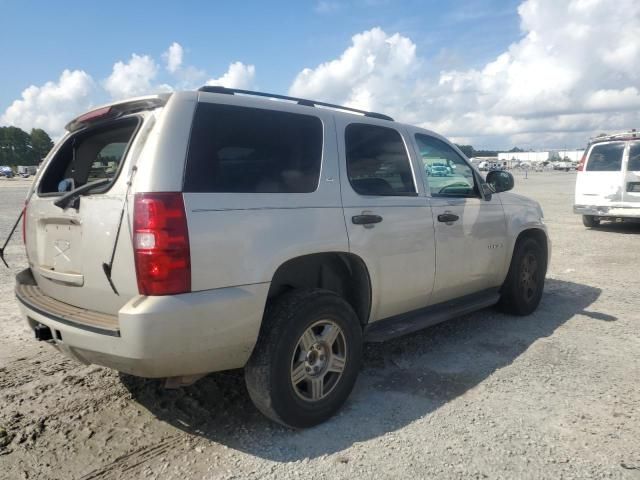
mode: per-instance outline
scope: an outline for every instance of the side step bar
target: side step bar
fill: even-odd
[[[366,342],[381,342],[412,333],[453,318],[459,317],[496,304],[499,300],[500,296],[498,289],[490,289],[484,291],[439,304],[384,319],[367,325],[364,332],[364,338]]]

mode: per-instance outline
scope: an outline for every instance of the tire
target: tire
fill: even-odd
[[[583,215],[582,218],[583,223],[585,227],[592,228],[596,227],[600,225],[600,219],[590,215]]]
[[[303,428],[319,424],[334,415],[345,402],[355,383],[362,361],[362,329],[357,316],[349,304],[334,292],[318,289],[303,289],[290,292],[283,295],[267,309],[257,344],[245,368],[245,382],[252,401],[261,412],[269,418],[288,427]]]
[[[547,264],[547,258],[541,245],[534,238],[525,238],[518,241],[515,247],[507,277],[502,287],[499,307],[507,313],[523,316],[531,314],[538,306],[543,293]]]

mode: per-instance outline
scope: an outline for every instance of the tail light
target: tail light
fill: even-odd
[[[191,292],[191,276],[189,243],[187,221],[182,194],[178,192],[164,192],[162,193],[141,193],[135,195],[134,206],[134,243],[136,274],[139,292],[144,295],[165,295]]]
[[[578,171],[583,171],[586,161],[586,152],[585,152],[582,157],[578,165],[577,170]]]

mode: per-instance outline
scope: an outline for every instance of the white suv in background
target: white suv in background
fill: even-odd
[[[68,133],[50,152],[27,197],[24,232],[29,268],[17,276],[16,296],[35,336],[81,362],[99,364],[137,376],[165,378],[173,385],[185,384],[210,372],[245,367],[247,390],[258,408],[272,419],[293,427],[307,427],[327,419],[343,404],[352,389],[360,367],[363,341],[381,341],[495,304],[519,316],[531,313],[541,300],[550,247],[539,204],[510,192],[514,178],[507,172],[490,172],[486,182],[456,147],[434,132],[398,123],[384,115],[301,99],[214,87],[193,91],[138,98],[109,105],[78,117],[67,125]],[[449,175],[428,175],[426,166],[436,163],[446,165]]]
[[[640,221],[640,136],[634,129],[629,132],[597,137],[590,142],[578,167],[575,194],[574,212],[582,215],[584,226],[589,227],[597,227],[601,220],[633,220]]]

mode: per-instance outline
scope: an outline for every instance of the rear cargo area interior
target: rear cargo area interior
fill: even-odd
[[[87,183],[103,179],[113,179],[117,176],[122,160],[135,133],[139,124],[139,118],[129,118],[120,120],[112,121],[107,124],[90,128],[79,132],[66,140],[57,153],[46,170],[40,183],[39,192],[45,194],[58,193],[70,191]]]

